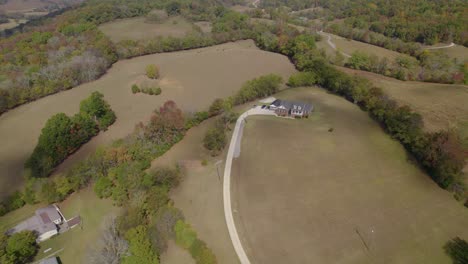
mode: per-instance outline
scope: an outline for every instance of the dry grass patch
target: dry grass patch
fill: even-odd
[[[357,51],[365,53],[370,55],[374,55],[380,58],[387,57],[390,61],[394,61],[396,57],[401,56],[406,57],[410,57],[408,55],[393,51],[373,45],[362,42],[351,40],[335,35],[329,33],[325,33],[331,36],[331,41],[335,44],[337,49],[347,54],[352,55],[352,53]],[[327,41],[328,37],[323,35],[322,36],[322,40],[317,43],[317,46],[326,50],[327,54],[331,56],[335,56],[336,52],[328,45]]]
[[[455,126],[461,122],[468,121],[468,86],[418,82],[408,81],[403,81],[368,72],[356,70],[340,67],[339,69],[347,73],[353,74],[367,78],[375,85],[382,88],[386,93],[403,104],[406,104],[422,115],[426,129],[430,131],[445,129]]]
[[[19,25],[27,22],[27,20],[23,19],[13,20],[15,19],[9,19],[9,22],[7,23],[0,24],[0,31],[7,29],[10,29],[15,27]]]
[[[145,17],[139,17],[137,18],[122,19],[100,25],[99,29],[113,41],[116,42],[124,40],[140,40],[151,39],[160,36],[182,37],[193,30],[193,25],[185,19],[181,17],[171,17],[165,20],[161,23],[151,23],[147,22]]]
[[[211,22],[205,21],[201,21],[199,22],[195,22],[194,24],[199,27],[202,32],[205,33],[211,33],[212,29],[212,25]]]
[[[450,58],[455,59],[460,62],[467,61],[468,59],[468,48],[465,47],[460,45],[456,45],[456,46],[448,48],[433,50],[434,51],[441,51],[448,55]]]
[[[384,133],[378,124],[356,106],[342,98],[329,94],[318,88],[302,88],[282,92],[276,96],[280,98],[313,102],[316,108],[310,119],[301,120],[281,119],[273,117],[250,117],[245,125],[240,157],[234,161],[233,180],[234,215],[241,239],[252,263],[451,263],[442,248],[445,242],[456,236],[468,239],[467,219],[468,211],[447,192],[441,189],[425,174],[409,161],[403,147]],[[333,132],[328,132],[329,128],[334,128]]]
[[[100,145],[108,143],[115,139],[121,138],[132,132],[136,123],[148,120],[154,110],[162,105],[166,100],[173,100],[185,111],[197,111],[207,109],[214,99],[227,97],[235,93],[245,81],[270,73],[276,73],[282,75],[285,80],[295,71],[294,67],[285,56],[259,50],[252,41],[242,41],[188,51],[149,55],[118,62],[100,79],[57,94],[49,96],[16,108],[0,116],[0,137],[9,140],[4,140],[0,149],[0,188],[1,194],[6,195],[22,185],[23,164],[33,150],[41,130],[48,118],[61,111],[69,115],[78,112],[80,102],[95,90],[103,93],[105,98],[117,115],[117,121],[105,132],[99,134],[81,148],[58,168],[58,172],[63,171],[92,152]],[[163,91],[160,96],[148,96],[141,94],[133,95],[130,88],[141,75],[145,73],[145,67],[149,64],[156,64],[161,68],[159,85]]]

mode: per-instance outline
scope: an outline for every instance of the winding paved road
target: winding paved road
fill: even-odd
[[[275,115],[273,111],[262,109],[258,106],[243,113],[238,119],[236,123],[229,147],[225,165],[223,187],[224,213],[230,237],[241,264],[250,264],[249,259],[242,245],[233,219],[231,199],[231,171],[233,158],[240,156],[240,149],[242,133],[245,121],[245,118],[251,115]]]

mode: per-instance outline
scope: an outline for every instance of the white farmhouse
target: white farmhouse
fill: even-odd
[[[12,229],[11,229],[6,233],[12,234],[27,230],[35,232],[38,235],[37,242],[41,242],[59,233],[58,232],[58,225],[62,224],[63,220],[61,213],[59,211],[58,207],[51,205],[50,206],[36,210],[35,215],[32,217],[20,223]]]

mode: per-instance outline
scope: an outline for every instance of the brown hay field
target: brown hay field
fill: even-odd
[[[26,13],[34,11],[35,9],[39,9],[44,8],[53,4],[57,4],[64,7],[65,3],[79,3],[84,1],[82,0],[74,0],[70,1],[60,0],[45,0],[47,1],[41,0],[8,0],[7,3],[3,4],[0,5],[0,11],[1,11],[9,13],[15,12]]]
[[[193,30],[193,24],[181,17],[170,17],[162,23],[147,23],[145,17],[136,17],[138,18],[133,18],[117,20],[100,25],[99,29],[113,41],[116,42],[124,40],[140,40],[151,39],[160,36],[182,37]]]
[[[468,240],[467,218],[468,211],[447,192],[438,187],[429,177],[410,162],[402,146],[384,133],[377,123],[355,105],[338,96],[332,95],[319,88],[298,88],[284,91],[275,97],[284,99],[301,100],[313,103],[316,108],[311,117],[303,120],[282,119],[274,117],[249,117],[245,126],[242,140],[240,157],[233,162],[233,212],[242,243],[252,263],[440,263],[452,263],[441,247],[455,235]]]
[[[464,85],[455,85],[407,81],[403,81],[368,72],[350,69],[342,67],[338,67],[341,71],[351,74],[359,75],[368,79],[375,85],[382,88],[386,93],[403,104],[406,104],[423,116],[425,127],[430,131],[445,129],[458,125],[461,122],[468,122],[468,86]]]
[[[131,133],[136,123],[148,120],[153,110],[159,107],[167,100],[173,100],[185,111],[205,110],[215,98],[227,97],[238,91],[244,82],[261,75],[276,73],[286,78],[295,71],[294,67],[285,56],[259,50],[252,41],[248,40],[187,51],[149,55],[118,62],[100,79],[54,95],[49,96],[14,109],[0,116],[0,193],[1,197],[21,187],[23,180],[23,165],[35,146],[41,130],[45,123],[52,115],[61,112],[71,115],[79,111],[79,102],[95,91],[100,91],[116,113],[118,121],[105,132],[99,134],[77,151],[58,168],[58,173],[63,171],[95,150],[97,146],[105,144]],[[152,63],[159,65],[161,73],[160,84],[163,93],[158,96],[142,94],[132,94],[129,87],[144,74],[146,66]]]

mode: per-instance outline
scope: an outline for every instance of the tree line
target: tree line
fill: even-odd
[[[211,117],[219,116],[212,127],[206,132],[203,141],[204,147],[209,150],[212,156],[216,156],[220,154],[227,144],[226,132],[231,129],[230,125],[236,122],[239,115],[232,111],[233,106],[239,105],[261,98],[271,95],[278,92],[283,81],[281,76],[273,74],[265,75],[246,82],[236,94],[225,99],[215,99],[209,108],[208,112],[208,116]]]
[[[327,30],[340,36],[382,47],[391,50],[407,54],[415,58],[408,57],[401,55],[396,58],[394,62],[390,62],[387,58],[378,59],[375,55],[368,55],[363,52],[355,52],[350,59],[347,66],[357,69],[373,72],[402,80],[412,80],[442,83],[466,83],[468,80],[467,75],[468,69],[463,60],[452,59],[442,51],[434,51],[424,50],[419,43],[409,42],[403,42],[402,40],[387,37],[381,34],[361,29],[354,29],[345,25],[334,24],[326,28]]]
[[[110,106],[103,98],[103,94],[94,91],[89,97],[80,103],[80,112],[71,117],[63,113],[59,113],[51,117],[46,123],[39,137],[38,143],[30,157],[26,162],[25,167],[30,170],[30,177],[47,177],[53,170],[58,165],[69,155],[75,151],[82,145],[88,141],[100,131],[105,130],[116,121],[116,117]]]
[[[320,53],[314,49],[315,45],[311,40],[307,46],[297,42],[298,36],[288,41],[293,44],[283,52],[289,55],[296,66],[302,72],[291,77],[288,83],[292,86],[318,85],[357,104],[383,126],[392,137],[400,141],[405,148],[419,163],[440,187],[454,191],[457,197],[465,199],[462,170],[465,164],[466,155],[458,135],[452,131],[424,132],[421,116],[413,111],[407,106],[401,106],[394,100],[385,95],[380,88],[373,87],[368,80],[358,77],[352,77],[338,70],[328,63]],[[306,46],[310,48],[296,49],[297,46],[302,47]]]
[[[468,45],[468,36],[466,35],[468,22],[466,15],[467,3],[462,0],[443,0],[439,1],[419,0],[412,1],[398,0],[394,1],[378,0],[307,0],[304,7],[322,7],[311,11],[314,17],[324,18],[329,21],[337,19],[343,19],[345,24],[355,28],[364,29],[383,34],[390,38],[398,38],[405,42],[418,42],[430,45],[442,42],[454,42],[466,46]],[[261,2],[265,4],[271,1],[280,1],[274,0],[266,0]],[[289,1],[283,0],[287,6]]]

